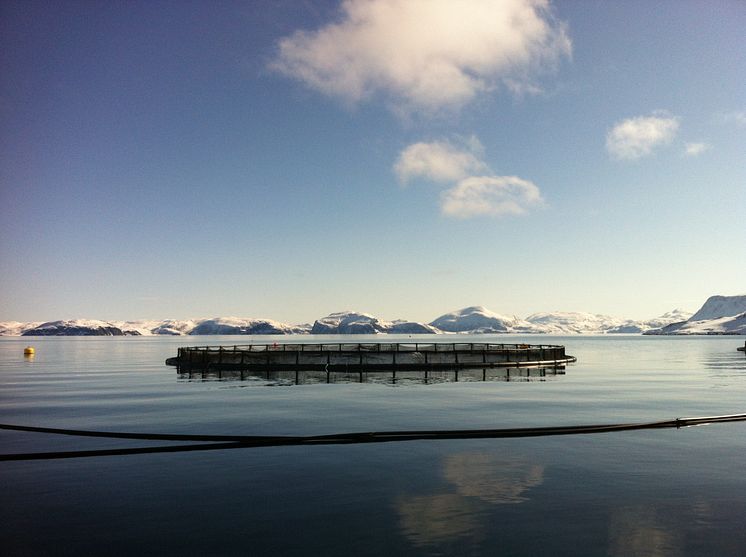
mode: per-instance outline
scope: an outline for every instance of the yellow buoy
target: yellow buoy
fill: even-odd
[[[24,349],[24,355],[33,355],[35,354],[35,350],[33,347],[29,346],[25,348]]]

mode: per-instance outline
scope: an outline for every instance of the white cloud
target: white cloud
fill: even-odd
[[[393,168],[403,184],[416,177],[424,178],[437,183],[452,184],[450,188],[441,193],[441,212],[446,216],[458,218],[469,218],[479,216],[488,216],[497,217],[509,214],[519,215],[526,213],[532,208],[542,205],[543,201],[539,188],[531,182],[514,176],[497,176],[492,174],[487,164],[482,160],[483,146],[475,136],[460,139],[461,147],[455,146],[449,141],[424,142],[412,144],[401,152]],[[484,175],[474,175],[486,172],[490,174]]]
[[[385,93],[396,109],[430,112],[443,108],[459,108],[480,93],[503,85],[513,91],[536,92],[535,77],[545,71],[554,69],[563,58],[570,56],[572,47],[564,24],[554,19],[548,0],[472,0],[467,3],[450,0],[346,0],[342,3],[340,20],[313,31],[297,31],[279,41],[277,54],[270,67],[325,94],[356,103],[378,93]]]
[[[724,113],[720,115],[722,120],[726,123],[734,123],[741,126],[746,126],[746,111],[734,111],[732,112]]]
[[[670,143],[677,133],[679,126],[679,119],[675,117],[670,117],[660,114],[649,116],[643,116],[627,119],[616,123],[608,133],[606,139],[606,149],[614,158],[631,160],[650,155],[655,147]]]
[[[684,155],[692,157],[697,156],[711,149],[712,146],[706,143],[686,143],[685,148]]]
[[[444,215],[459,218],[468,218],[478,216],[499,216],[511,214],[516,215],[525,214],[529,209],[542,205],[543,201],[539,188],[532,182],[513,176],[474,176],[462,180],[452,188],[442,193],[441,198],[441,210]]]
[[[394,166],[394,170],[402,183],[406,183],[413,178],[420,177],[436,182],[453,182],[475,173],[487,170],[487,165],[477,157],[482,153],[482,146],[476,138],[471,137],[465,149],[459,148],[446,141],[440,141],[428,143],[421,142],[410,145],[401,152]]]

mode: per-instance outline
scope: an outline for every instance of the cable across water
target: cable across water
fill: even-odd
[[[0,429],[7,430],[86,437],[192,442],[192,444],[95,450],[64,451],[6,454],[0,455],[0,461],[41,460],[177,452],[183,452],[265,447],[379,443],[424,440],[456,440],[514,438],[589,434],[651,429],[680,428],[718,423],[746,421],[746,413],[714,416],[676,418],[671,420],[633,423],[488,429],[450,430],[422,430],[367,432],[355,432],[307,436],[263,436],[141,433],[80,430],[6,424],[0,424]]]

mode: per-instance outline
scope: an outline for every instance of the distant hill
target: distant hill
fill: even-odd
[[[431,326],[420,323],[402,320],[392,321],[381,320],[371,315],[352,311],[345,311],[331,314],[315,321],[310,331],[311,334],[376,334],[380,333],[401,334],[428,334],[441,332]]]
[[[22,331],[20,336],[113,336],[140,335],[140,333],[135,331],[124,330],[112,323],[94,320],[79,320],[57,321],[46,322]]]
[[[685,320],[647,331],[643,334],[658,335],[707,335],[718,334],[741,335],[746,334],[746,295],[730,296],[721,296],[711,296],[698,311],[689,318]]]
[[[428,324],[405,320],[387,321],[366,313],[354,311],[335,312],[318,319],[312,324],[292,325],[268,319],[232,317],[220,317],[184,320],[105,321],[81,319],[23,323],[15,321],[0,322],[0,336],[126,336],[149,335],[273,335],[296,334],[422,334],[455,333],[490,334],[498,333],[515,334],[636,334],[665,335],[708,334],[746,334],[746,295],[732,296],[711,296],[695,314],[677,309],[653,319],[640,321],[582,312],[552,312],[534,313],[524,319],[496,313],[482,306],[471,306],[443,314]]]
[[[481,306],[473,306],[445,314],[432,321],[429,325],[445,332],[466,332],[499,333],[512,332],[515,328],[523,326],[530,328],[530,324],[515,317],[509,317],[495,313]]]
[[[271,335],[294,334],[302,334],[308,332],[307,330],[297,326],[290,325],[267,319],[253,319],[230,317],[219,317],[210,319],[202,320],[191,329],[187,334],[194,335]]]
[[[220,317],[180,320],[105,321],[81,319],[23,323],[14,321],[0,322],[0,336],[101,336],[176,335],[272,335],[295,334],[415,334],[462,333],[483,334],[499,333],[514,334],[589,334],[646,333],[655,330],[654,334],[675,334],[672,324],[688,321],[691,314],[680,310],[674,310],[654,319],[643,321],[628,320],[604,315],[576,312],[555,312],[535,313],[524,319],[496,313],[482,306],[471,306],[443,314],[428,324],[403,319],[388,321],[363,312],[351,311],[336,312],[320,318],[312,324],[293,325],[268,319],[235,317]],[[716,307],[741,307],[726,300]],[[724,324],[722,334],[735,334]],[[723,310],[707,309],[712,314]]]

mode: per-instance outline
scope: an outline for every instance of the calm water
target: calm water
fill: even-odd
[[[746,422],[690,428],[547,438],[410,442],[374,445],[270,448],[0,463],[0,546],[4,555],[158,554],[163,555],[698,555],[746,555]],[[653,420],[746,412],[746,356],[736,351],[744,337],[715,338],[480,336],[479,341],[559,343],[579,359],[561,375],[518,380],[424,385],[332,384],[264,386],[258,381],[189,381],[162,363],[181,345],[246,342],[246,337],[12,338],[0,338],[0,423],[85,429],[179,433],[291,435],[380,430],[521,427]],[[0,431],[1,453],[143,446],[148,442],[95,439]],[[35,345],[35,359],[23,359],[23,346]]]

